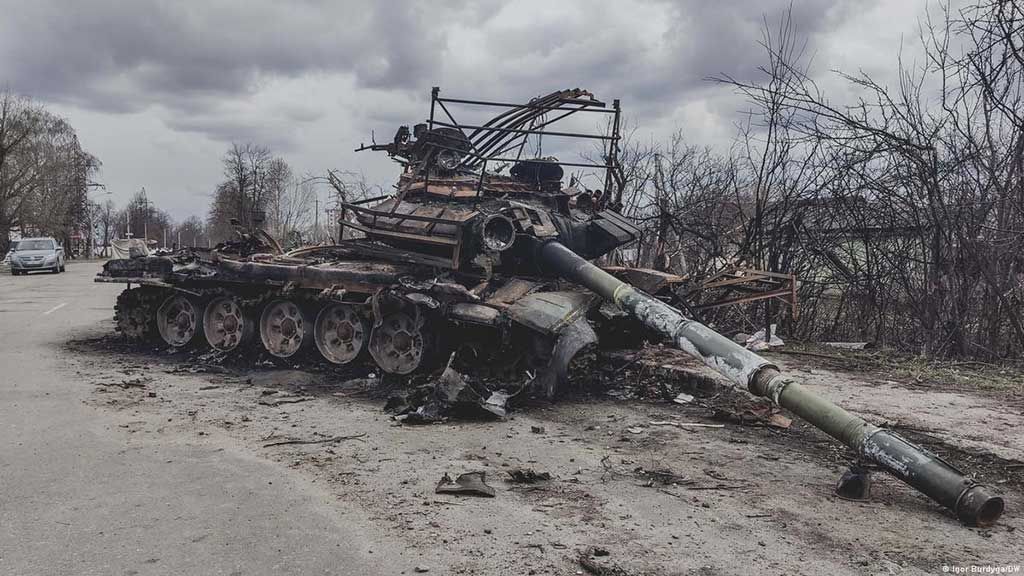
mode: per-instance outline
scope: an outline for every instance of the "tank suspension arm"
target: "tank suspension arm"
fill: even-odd
[[[1003,499],[992,494],[988,487],[977,483],[932,453],[911,443],[892,432],[873,425],[804,388],[791,378],[782,375],[776,365],[698,322],[687,317],[677,309],[623,282],[584,259],[557,241],[549,241],[539,247],[539,259],[544,267],[597,293],[669,340],[678,348],[706,364],[730,380],[792,412],[852,449],[861,457],[876,464],[952,511],[965,524],[982,526],[994,524],[1004,509]]]

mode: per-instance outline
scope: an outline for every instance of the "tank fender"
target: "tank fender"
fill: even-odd
[[[546,367],[540,370],[531,384],[535,390],[540,390],[549,400],[554,397],[559,387],[569,382],[569,367],[572,360],[581,350],[597,343],[598,337],[590,324],[585,317],[580,317],[571,323],[563,327],[557,336],[550,360]]]
[[[520,298],[509,306],[507,314],[511,320],[549,338],[554,343],[547,365],[541,369],[532,382],[533,389],[541,391],[549,398],[554,396],[559,386],[567,382],[569,365],[574,356],[584,348],[597,342],[597,336],[587,319],[588,312],[600,302],[599,296],[589,291],[555,291],[531,293]]]

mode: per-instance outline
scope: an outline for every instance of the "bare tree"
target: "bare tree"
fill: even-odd
[[[987,0],[953,14],[945,5],[940,19],[925,18],[920,35],[927,59],[924,66],[908,69],[898,60],[899,82],[891,88],[864,74],[841,76],[863,95],[853,105],[832,104],[802,67],[800,54],[786,49],[787,43],[768,43],[770,64],[766,83],[742,82],[727,78],[765,112],[778,110],[788,118],[786,142],[805,151],[802,165],[821,172],[812,180],[821,191],[816,204],[801,217],[799,241],[820,258],[812,272],[828,269],[839,295],[830,330],[874,334],[878,339],[927,353],[995,357],[1020,354],[1024,349],[1021,303],[1024,299],[1024,194],[1021,175],[1024,152],[1021,117],[1024,68],[1020,37],[1022,14],[1015,2]]]
[[[98,230],[101,241],[100,256],[109,256],[109,249],[111,241],[115,238],[118,221],[118,212],[113,201],[109,198],[100,206],[96,216],[99,230]]]
[[[235,143],[229,148],[222,160],[226,180],[219,184],[214,192],[214,198],[208,220],[212,232],[219,241],[231,237],[231,220],[246,228],[251,228],[261,224],[266,217],[269,198],[268,187],[272,157],[268,148],[248,143],[244,144]]]
[[[211,243],[207,234],[205,225],[202,219],[194,215],[189,217],[174,228],[174,244],[179,248],[189,246],[195,246],[204,247]]]
[[[166,236],[169,240],[172,233],[173,220],[168,213],[160,209],[148,197],[143,189],[134,194],[132,198],[118,216],[118,220],[123,227],[121,232],[126,236],[129,232],[133,238],[144,238],[161,244]]]
[[[333,190],[333,195],[329,209],[329,213],[336,214],[338,226],[338,234],[328,234],[338,240],[345,238],[359,237],[363,234],[350,227],[345,227],[344,222],[355,220],[355,215],[350,211],[346,211],[342,204],[368,199],[382,195],[383,191],[379,186],[368,183],[364,174],[360,172],[336,170],[329,170],[326,176],[314,180],[326,180]]]
[[[37,103],[6,90],[0,93],[0,249],[7,249],[9,231],[18,228],[28,233],[52,235],[66,242],[81,235],[86,224],[90,178],[99,168],[99,160],[83,150],[73,129],[65,120],[50,113]]]
[[[6,90],[0,93],[0,252],[8,249],[8,235],[10,230],[17,226],[22,205],[38,185],[39,171],[32,153],[33,137],[39,131],[44,119],[42,110],[28,100]]]

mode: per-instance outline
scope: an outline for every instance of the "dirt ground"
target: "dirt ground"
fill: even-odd
[[[775,355],[773,359],[819,393],[879,424],[885,422],[999,489],[1007,500],[1007,513],[994,528],[965,528],[941,507],[891,477],[876,473],[870,502],[852,502],[833,496],[832,489],[849,462],[846,450],[798,420],[788,428],[742,425],[710,418],[709,402],[735,394],[721,381],[673,351],[655,348],[606,371],[612,384],[606,392],[578,392],[555,403],[532,402],[503,420],[454,421],[417,427],[398,423],[382,410],[385,399],[375,375],[242,363],[207,364],[194,353],[130,347],[118,341],[109,322],[71,338],[66,368],[72,381],[94,388],[88,403],[116,413],[128,449],[156,441],[198,446],[226,440],[258,457],[298,471],[342,502],[359,507],[396,542],[402,542],[411,567],[439,574],[702,574],[937,574],[947,567],[1020,565],[1024,560],[1024,524],[1020,513],[1024,492],[1024,400],[1012,394],[972,394],[827,369],[812,357]],[[494,498],[434,494],[440,477],[480,470],[497,493]],[[520,468],[549,473],[553,479],[532,484],[513,483],[507,471]],[[686,405],[665,400],[680,391],[691,391],[698,399]],[[664,386],[662,395],[630,393]],[[588,570],[578,562],[581,553],[594,562]],[[304,444],[273,444],[291,440],[320,442]],[[665,421],[703,426],[653,425]]]

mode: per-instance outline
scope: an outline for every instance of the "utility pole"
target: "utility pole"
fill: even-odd
[[[143,186],[141,189],[141,203],[143,206],[144,214],[143,212],[144,228],[144,242],[148,246],[148,223],[150,207],[150,202],[146,195],[146,191]]]
[[[319,243],[319,228],[318,219],[319,213],[319,196],[318,191],[314,198],[315,202],[314,223],[314,243],[317,244]]]
[[[329,207],[325,209],[325,213],[328,219],[328,224],[324,226],[328,232],[327,236],[327,240],[333,243],[336,243],[334,237],[330,235],[334,234],[334,230],[329,228],[331,222],[337,221],[338,215],[338,208]],[[340,222],[339,224],[339,232],[340,230]]]

